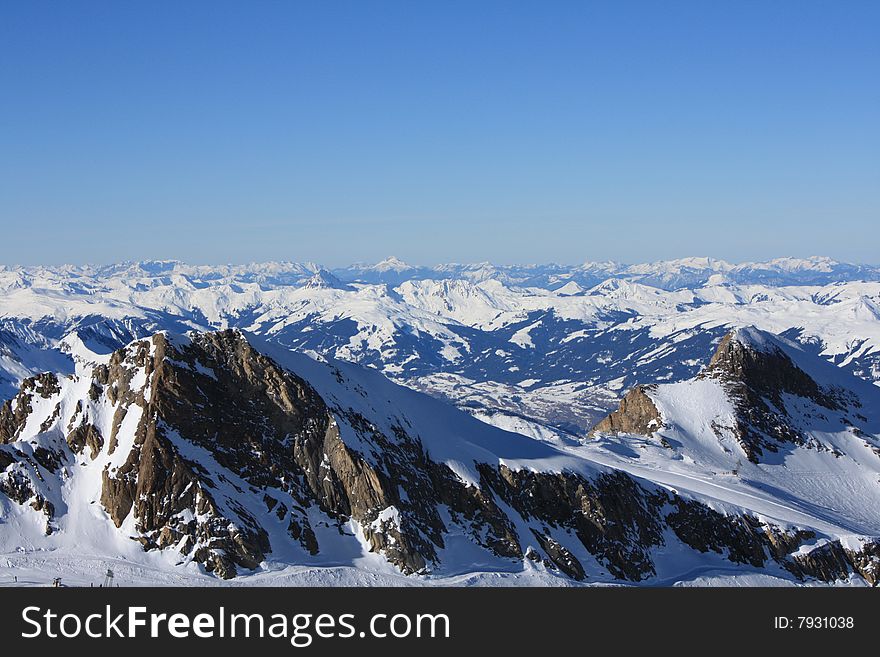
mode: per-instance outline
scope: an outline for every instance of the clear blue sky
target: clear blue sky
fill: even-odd
[[[0,5],[0,263],[108,262],[125,259],[176,258],[199,263],[286,259],[338,264],[397,256],[410,261],[578,262],[601,259],[632,261],[706,254],[733,260],[820,254],[861,262],[880,262],[880,1],[549,1],[261,2],[56,2],[1,0]]]

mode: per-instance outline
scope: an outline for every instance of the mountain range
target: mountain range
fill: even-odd
[[[735,265],[703,257],[645,265],[589,264],[580,267],[464,265],[413,268],[395,259],[334,270],[290,263],[211,267],[169,262],[0,269],[0,397],[8,400],[0,412],[0,565],[27,578],[47,568],[84,584],[93,565],[110,561],[133,582],[535,584],[618,583],[877,583],[880,564],[880,348],[880,269],[818,258]]]

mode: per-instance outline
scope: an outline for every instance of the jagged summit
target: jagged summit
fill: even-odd
[[[808,399],[828,409],[840,409],[843,402],[837,399],[832,391],[827,391],[794,361],[791,355],[795,355],[800,359],[810,358],[799,346],[755,327],[751,326],[734,329],[723,338],[707,366],[699,376],[719,379],[728,384],[732,393],[747,396],[757,395],[773,402],[778,409],[785,413],[784,393]]]
[[[722,378],[745,379],[771,375],[771,371],[781,366],[785,368],[797,367],[786,352],[785,346],[800,349],[791,343],[787,345],[781,338],[752,326],[733,329],[721,339],[706,368],[701,372],[701,376],[713,376]]]

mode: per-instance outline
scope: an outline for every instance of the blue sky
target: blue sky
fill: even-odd
[[[816,253],[859,262],[879,262],[880,204],[880,3],[851,1],[477,2],[46,2],[31,0],[0,5],[0,263],[108,262],[126,259],[175,258],[197,263],[308,259],[332,266],[393,255],[421,265],[445,261],[566,262],[613,259],[631,262],[689,255],[710,255],[736,261]]]

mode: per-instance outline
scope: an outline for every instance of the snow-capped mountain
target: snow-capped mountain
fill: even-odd
[[[623,264],[611,261],[589,262],[574,266],[554,264],[498,265],[487,262],[472,264],[449,263],[432,266],[410,265],[393,256],[374,264],[359,264],[327,270],[343,282],[386,283],[395,286],[409,280],[436,280],[459,279],[477,283],[487,280],[497,280],[509,286],[555,289],[571,281],[587,289],[609,279],[620,279],[669,290],[698,287],[725,282],[743,285],[764,284],[773,286],[824,285],[835,282],[880,280],[880,266],[844,263],[826,257],[780,258],[763,262],[733,264],[713,258],[696,257],[636,264]],[[237,265],[193,265],[173,260],[155,260],[104,265],[71,265],[28,267],[0,265],[4,287],[17,282],[23,285],[66,280],[73,289],[83,282],[88,288],[95,279],[148,280],[179,276],[203,282],[225,279],[274,287],[301,283],[323,268],[315,263],[272,262]]]
[[[49,369],[66,372],[72,368],[67,342],[79,340],[104,353],[160,330],[179,332],[235,327],[292,349],[315,352],[377,368],[398,382],[454,402],[485,420],[549,438],[584,433],[615,404],[621,392],[637,382],[679,381],[698,373],[715,343],[732,327],[750,325],[794,339],[813,352],[867,380],[880,381],[880,278],[877,268],[839,263],[826,258],[788,259],[740,265],[704,258],[625,266],[612,263],[591,263],[580,267],[542,266],[446,265],[416,268],[393,258],[377,265],[328,270],[314,264],[272,263],[213,267],[161,261],[92,267],[3,268],[0,272],[0,397],[12,396],[23,377]]]
[[[619,407],[596,426],[584,448],[593,460],[663,483],[712,496],[720,503],[745,504],[756,512],[798,523],[810,516],[817,537],[793,553],[794,562],[845,576],[852,547],[868,545],[880,529],[877,496],[880,491],[880,389],[811,354],[795,342],[749,327],[725,335],[710,361],[698,376],[683,382],[635,387],[624,397]],[[869,550],[876,555],[865,561],[875,582],[880,570],[876,540]],[[610,459],[603,452],[615,453]]]
[[[687,258],[630,265],[613,262],[588,262],[578,266],[550,265],[495,265],[491,263],[469,264],[446,264],[433,267],[415,267],[392,257],[375,265],[359,265],[333,270],[342,280],[355,280],[372,283],[383,282],[396,285],[407,280],[422,280],[462,279],[477,282],[485,280],[498,280],[509,285],[555,289],[571,281],[588,288],[608,279],[626,280],[668,290],[697,287],[711,283],[762,284],[775,286],[794,285],[823,285],[834,282],[854,280],[879,280],[880,268],[839,262],[826,257],[796,258],[779,258],[764,262],[733,264],[713,258]]]
[[[880,565],[878,500],[880,467],[880,390],[782,339],[753,329],[728,334],[698,379],[634,390],[589,439],[554,445],[492,427],[447,404],[389,382],[381,373],[345,362],[303,355],[234,330],[182,335],[159,333],[104,355],[70,342],[76,372],[66,376],[47,373],[25,380],[16,396],[0,409],[0,547],[10,568],[53,567],[75,579],[77,559],[106,559],[124,565],[129,576],[162,581],[200,581],[210,576],[276,583],[306,570],[313,581],[350,582],[371,574],[374,582],[481,582],[489,575],[535,582],[611,582],[660,584],[733,574],[762,581],[876,582]]]

